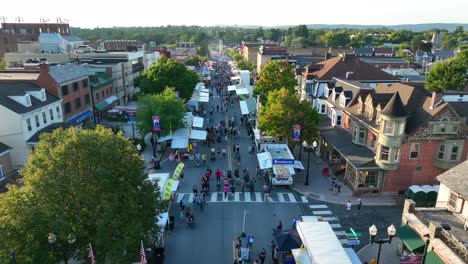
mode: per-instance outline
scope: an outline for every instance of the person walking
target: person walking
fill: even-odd
[[[206,160],[207,158],[205,153],[204,152],[201,156],[202,162],[202,164],[205,168],[206,164]]]
[[[240,145],[238,142],[236,145],[236,151],[238,155],[240,152]]]
[[[361,199],[358,199],[357,204],[357,209],[356,216],[358,213],[361,214],[363,213],[363,209],[362,207],[363,205]]]
[[[266,252],[265,248],[262,248],[261,252],[259,254],[260,264],[264,264],[266,257]]]
[[[274,256],[275,250],[277,246],[275,241],[273,239],[271,242],[271,247],[270,245],[271,249],[271,256],[274,260]]]
[[[352,205],[350,200],[348,200],[345,206],[347,211],[347,217],[349,217],[349,213],[350,215]]]
[[[248,248],[251,250],[253,245],[254,240],[254,236],[252,233],[248,235],[246,241],[247,239],[246,243]]]
[[[224,184],[223,190],[224,192],[224,199],[228,199],[227,198],[229,190],[229,185],[228,184]]]
[[[223,158],[226,158],[226,148],[224,147],[223,146],[222,151]]]

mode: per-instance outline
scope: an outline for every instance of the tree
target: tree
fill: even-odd
[[[466,50],[461,52],[454,58],[444,62],[434,64],[430,70],[426,82],[426,88],[431,91],[456,90],[462,90],[468,86],[468,50]]]
[[[259,129],[269,135],[276,137],[288,138],[290,137],[293,126],[298,124],[302,125],[302,139],[310,141],[317,138],[318,131],[320,122],[320,118],[317,112],[312,108],[308,102],[299,100],[297,96],[293,91],[283,88],[271,91],[268,96],[268,103],[259,110]]]
[[[240,70],[249,70],[251,73],[256,67],[256,65],[247,61],[246,59],[242,58],[241,60],[236,62],[237,64],[237,68]]]
[[[136,116],[136,126],[141,135],[145,135],[152,131],[152,116],[159,116],[160,120],[161,134],[166,135],[178,128],[183,127],[183,118],[187,110],[182,99],[176,98],[176,94],[173,88],[166,88],[161,94],[145,95],[138,98],[138,106]]]
[[[1,58],[0,61],[0,70],[4,70],[6,67],[6,62],[4,58]]]
[[[294,66],[290,65],[287,63],[277,60],[273,60],[269,61],[261,71],[259,75],[259,79],[256,83],[254,89],[254,95],[261,95],[260,100],[263,104],[265,103],[269,92],[275,90],[279,89],[283,87],[294,92],[294,88],[297,83],[294,73]]]
[[[162,56],[158,60],[158,61],[151,66],[145,74],[143,74],[139,80],[139,84],[143,93],[146,94],[153,94],[162,92],[167,87],[175,87],[175,90],[179,92],[179,96],[187,101],[191,98],[195,86],[199,80],[197,74],[190,70],[182,63],[180,63]]]
[[[9,263],[11,250],[15,250],[18,263],[57,263],[61,260],[72,259],[81,259],[87,255],[89,242],[91,243],[98,263],[126,263],[135,262],[141,239],[155,237],[158,231],[154,219],[161,211],[162,206],[160,200],[159,190],[142,175],[143,161],[138,155],[134,146],[120,134],[115,134],[110,130],[99,126],[94,130],[70,128],[66,130],[58,129],[51,133],[43,134],[39,143],[35,148],[21,173],[23,186],[19,188],[13,185],[8,185],[10,191],[0,196],[0,263]],[[58,239],[49,246],[48,236],[52,232]],[[72,245],[67,242],[69,237],[77,239]]]
[[[185,64],[189,66],[193,66],[197,67],[201,65],[199,64],[204,61],[208,61],[208,58],[203,56],[195,55],[196,56],[192,56],[186,60]]]

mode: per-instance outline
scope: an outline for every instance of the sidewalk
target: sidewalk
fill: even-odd
[[[363,196],[354,196],[350,188],[343,183],[341,185],[341,189],[340,193],[335,194],[331,188],[331,183],[333,175],[326,177],[322,176],[322,169],[328,166],[328,164],[319,158],[313,153],[310,154],[310,161],[309,184],[308,186],[304,185],[306,180],[307,160],[308,153],[304,152],[302,154],[301,161],[305,169],[305,170],[298,172],[294,177],[294,181],[291,187],[304,195],[314,199],[337,204],[345,204],[347,200],[351,200],[354,203],[358,198],[361,199],[364,205],[373,206],[387,206],[396,205],[397,203],[396,195],[385,195]],[[297,146],[295,149],[295,157],[298,157],[299,150]]]
[[[385,264],[400,264],[400,257],[398,253],[398,249],[401,244],[401,240],[397,237],[393,238],[393,239],[391,244],[383,244],[381,248],[380,259],[380,263]],[[379,245],[375,244],[371,244],[373,245],[368,245],[363,248],[357,252],[358,256],[363,263],[366,261],[371,264],[371,260],[377,258],[378,250]]]

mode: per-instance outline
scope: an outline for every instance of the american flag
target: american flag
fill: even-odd
[[[140,255],[141,261],[140,259],[140,264],[147,264],[147,262],[145,254],[145,250],[143,245],[143,241],[141,239],[141,246]]]
[[[400,260],[400,264],[421,264],[422,262],[422,256],[418,255],[409,255],[411,256],[406,256],[406,257]]]
[[[91,242],[89,245],[89,252],[88,257],[90,260],[92,264],[96,264],[96,263],[93,252]]]

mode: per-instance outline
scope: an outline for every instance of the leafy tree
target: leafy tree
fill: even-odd
[[[265,36],[266,38],[275,42],[279,42],[281,38],[282,31],[280,29],[276,28],[271,28],[267,30],[266,29]]]
[[[295,37],[300,37],[307,38],[309,33],[309,31],[306,25],[299,25],[293,28],[293,33]]]
[[[248,62],[246,59],[242,58],[241,60],[236,62],[237,64],[237,68],[240,70],[248,70],[252,72],[255,68],[256,70],[256,64]]]
[[[254,95],[261,95],[260,100],[263,104],[265,103],[269,92],[285,87],[288,90],[294,91],[294,88],[297,83],[294,73],[294,66],[290,65],[287,63],[277,60],[269,61],[261,71],[259,75],[259,79],[256,83],[254,89]]]
[[[6,67],[6,62],[4,58],[1,58],[0,61],[0,70],[4,70]]]
[[[468,49],[459,53],[456,58],[451,59],[445,62],[437,63],[432,66],[427,77],[426,84],[426,88],[431,91],[456,90],[462,90],[468,86]]]
[[[179,96],[187,100],[191,98],[195,86],[199,79],[198,78],[197,74],[187,68],[183,63],[180,63],[162,56],[158,61],[151,66],[148,70],[139,80],[139,84],[144,94],[149,94],[160,93],[167,87],[175,87],[175,90],[179,92]]]
[[[405,59],[411,63],[413,63],[413,57],[411,55],[404,52],[403,49],[399,49],[396,53],[396,57],[401,57]]]
[[[143,161],[137,154],[134,146],[120,134],[115,134],[110,130],[99,126],[94,130],[58,129],[51,133],[43,134],[39,143],[35,148],[21,173],[23,177],[21,188],[9,184],[9,191],[0,197],[0,263],[10,263],[10,250],[15,250],[18,263],[57,263],[61,260],[72,259],[83,259],[87,254],[88,246],[91,242],[98,263],[128,263],[136,261],[141,239],[155,237],[157,230],[154,219],[161,211],[162,207],[158,188],[149,183],[142,174]],[[53,233],[57,239],[55,243],[48,245],[48,233]],[[77,239],[72,245],[67,242],[69,236]]]
[[[158,94],[146,95],[139,97],[138,102],[138,106],[136,116],[136,126],[140,134],[144,135],[152,131],[152,116],[160,116],[160,124],[163,135],[167,135],[172,131],[183,126],[183,117],[187,110],[182,99],[176,98],[176,94],[173,88],[166,88],[162,93]]]
[[[186,59],[188,60],[184,63],[189,66],[194,66],[198,67],[202,61],[208,61],[208,58],[203,56],[196,55]]]
[[[345,29],[344,30],[336,31],[329,31],[322,35],[322,39],[326,44],[327,46],[334,47],[343,47],[347,46],[350,42],[349,32]]]
[[[310,141],[317,137],[320,122],[320,118],[317,112],[312,108],[308,102],[299,100],[296,94],[292,91],[285,88],[271,91],[268,96],[268,103],[259,110],[259,129],[271,136],[286,138],[290,138],[293,126],[297,124],[302,125],[302,139]]]

